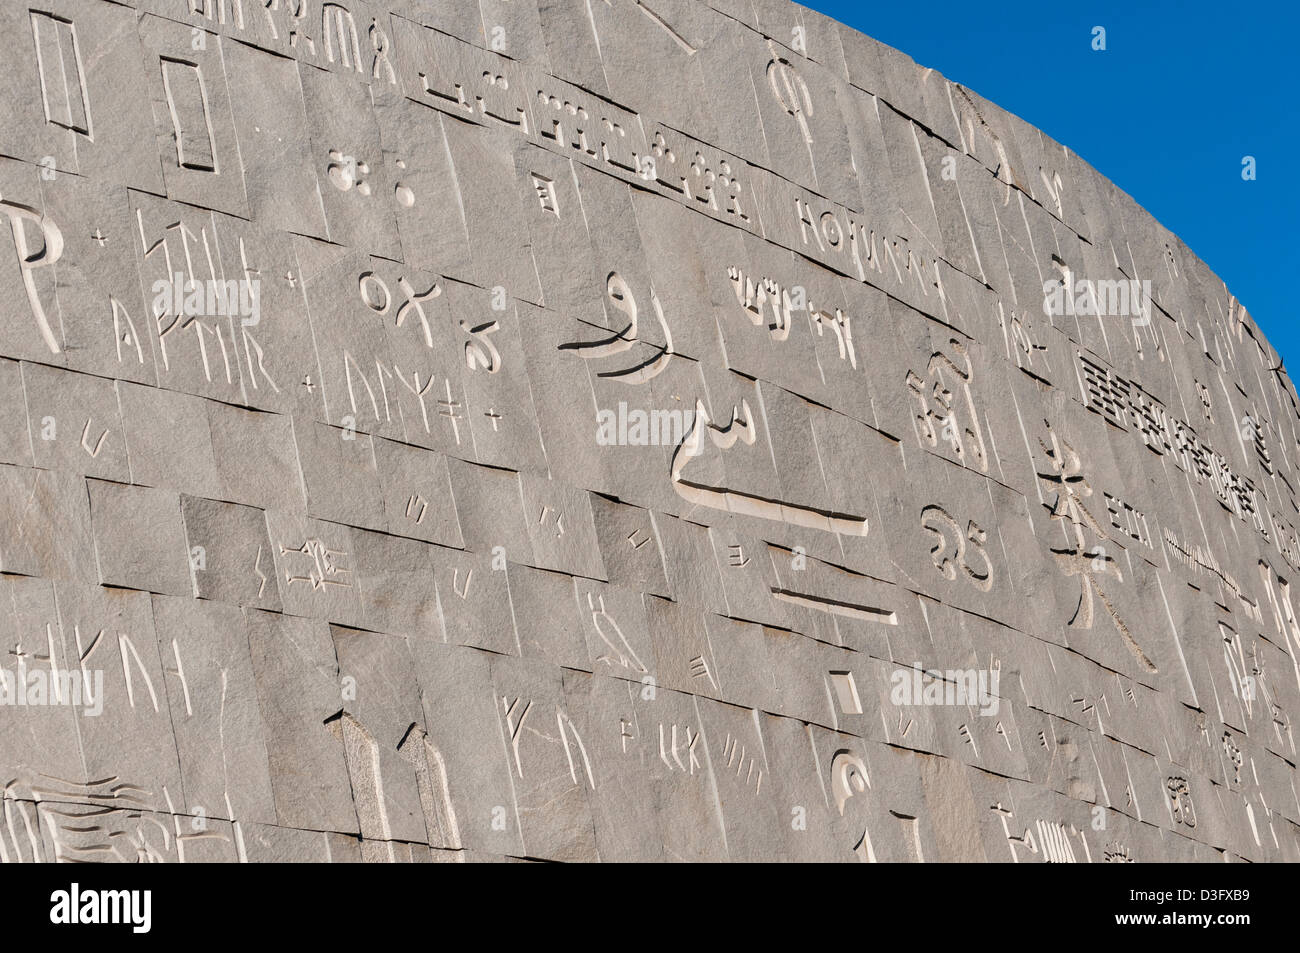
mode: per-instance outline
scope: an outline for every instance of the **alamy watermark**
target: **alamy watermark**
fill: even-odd
[[[1064,280],[1051,280],[1044,282],[1044,313],[1050,316],[1122,316],[1131,318],[1135,327],[1150,324],[1151,284],[1149,280],[1094,280],[1081,278],[1071,281],[1068,271]]]
[[[679,446],[695,425],[695,413],[693,409],[647,410],[636,408],[629,409],[626,402],[620,401],[616,410],[604,409],[598,410],[596,417],[597,424],[596,441],[599,446]]]
[[[189,318],[227,316],[241,318],[241,325],[254,326],[260,322],[260,279],[202,280],[188,279],[180,272],[174,272],[170,279],[160,278],[152,285],[154,313],[159,315],[168,313]]]
[[[103,671],[98,669],[91,671],[81,669],[65,670],[51,666],[48,670],[40,666],[29,671],[21,656],[15,670],[0,667],[0,706],[32,707],[55,706],[80,707],[86,716],[99,716],[103,709]]]
[[[983,716],[997,715],[1001,701],[997,695],[1000,673],[998,669],[923,670],[919,662],[914,662],[912,668],[895,670],[891,677],[891,702],[897,706],[942,705],[953,706],[977,706]]]

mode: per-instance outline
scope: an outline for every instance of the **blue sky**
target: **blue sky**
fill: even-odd
[[[875,3],[802,0],[808,6],[904,52],[1024,119],[1079,154],[1178,236],[1228,284],[1284,358],[1289,373],[1300,371],[1300,325],[1296,321],[1292,283],[1300,276],[1300,247],[1291,229],[1300,223],[1300,136],[1295,43],[1300,31],[1300,4],[1292,0],[1258,0],[1226,4],[1197,0],[1131,0],[1127,2],[1047,3],[1042,0],[1005,0],[997,5],[960,0],[923,0],[919,3]],[[1106,28],[1106,51],[1092,50],[1093,26]],[[1256,157],[1256,180],[1242,180],[1242,158]]]

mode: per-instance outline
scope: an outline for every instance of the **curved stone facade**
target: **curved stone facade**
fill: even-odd
[[[0,207],[10,228],[0,229],[0,557],[2,860],[635,860],[1124,861],[1300,858],[1293,722],[1300,697],[1295,391],[1276,353],[1222,282],[1169,231],[1064,146],[908,57],[785,0],[45,0],[0,7]]]

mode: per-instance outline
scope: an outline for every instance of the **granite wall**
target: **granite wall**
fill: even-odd
[[[1300,859],[1294,729],[1300,691],[1295,388],[1246,310],[1193,252],[1069,149],[909,57],[785,0],[25,0],[0,6],[0,395],[1,860],[460,860],[1191,861]]]

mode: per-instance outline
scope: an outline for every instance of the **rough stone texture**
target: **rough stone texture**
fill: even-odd
[[[1289,582],[1299,572],[1296,395],[1276,353],[1228,289],[1177,239],[1067,148],[904,55],[784,0],[299,0],[49,0],[0,9],[0,301],[0,631],[8,676],[63,672],[63,687],[0,709],[1,860],[323,861],[562,860],[1300,860],[1294,718],[1300,711],[1300,624]],[[1147,308],[1097,316],[1043,309],[1059,281],[1150,282]],[[157,281],[257,287],[258,310],[186,312]]]

